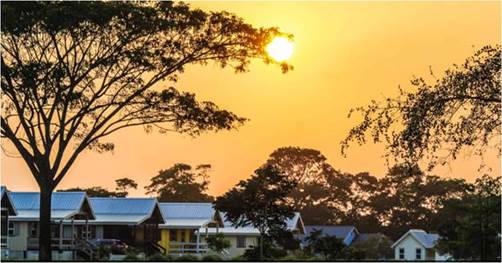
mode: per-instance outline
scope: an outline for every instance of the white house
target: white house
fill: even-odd
[[[259,246],[259,241],[260,233],[257,228],[251,227],[233,227],[231,222],[227,221],[223,213],[221,213],[221,218],[223,219],[224,227],[222,228],[207,228],[198,230],[204,235],[214,235],[218,233],[222,233],[226,239],[230,241],[230,248],[226,250],[225,256],[230,257],[234,257],[243,255],[248,248]],[[292,231],[296,235],[305,233],[304,223],[299,212],[295,212],[293,217],[286,220],[286,226],[289,231]]]
[[[421,261],[419,260],[430,261],[444,261],[449,259],[451,255],[445,254],[440,254],[435,248],[436,243],[440,237],[438,234],[432,234],[428,233],[423,230],[419,229],[410,229],[391,246],[394,250],[395,259],[403,261],[404,260]]]

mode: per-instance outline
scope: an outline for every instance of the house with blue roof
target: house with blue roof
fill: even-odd
[[[438,234],[428,233],[426,231],[419,229],[411,229],[398,239],[391,247],[394,251],[395,260],[408,261],[444,261],[448,260],[452,257],[447,254],[440,254],[435,248],[435,246],[440,237]]]
[[[70,260],[75,259],[76,253],[76,244],[81,240],[89,239],[89,220],[95,219],[94,213],[90,205],[85,192],[53,192],[51,200],[51,230],[53,254],[53,258],[57,260]],[[40,193],[36,192],[11,192],[10,196],[17,213],[10,218],[8,226],[10,248],[9,255],[9,259],[23,259],[34,260],[38,259],[38,249],[39,223]]]
[[[218,228],[223,227],[223,222],[219,214],[213,207],[213,203],[159,203],[160,208],[165,222],[159,225],[161,239],[158,244],[166,249],[166,254],[204,253],[207,252],[207,244],[202,241],[201,237],[210,228]]]
[[[1,206],[1,242],[0,240],[1,259],[5,259],[9,257],[10,245],[8,232],[9,226],[9,216],[16,216],[17,212],[11,198],[10,193],[5,186],[0,186]]]
[[[159,225],[165,223],[156,198],[126,198],[104,197],[89,198],[90,204],[93,209],[96,218],[90,222],[91,228],[91,239],[117,239],[122,241],[128,245],[141,250],[146,254],[165,253],[165,249],[158,245],[160,238],[160,232],[158,229]]]
[[[302,247],[307,246],[306,239],[312,232],[320,230],[324,236],[334,236],[342,240],[346,246],[350,246],[352,243],[358,236],[360,234],[356,227],[351,225],[306,225],[305,228],[305,235],[298,235],[299,240],[300,239]]]

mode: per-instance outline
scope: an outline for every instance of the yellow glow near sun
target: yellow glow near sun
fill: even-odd
[[[266,52],[275,60],[279,62],[282,62],[290,58],[293,52],[293,42],[288,39],[289,38],[281,37],[276,37],[267,45],[266,50]]]

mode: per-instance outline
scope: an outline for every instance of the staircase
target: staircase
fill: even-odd
[[[76,256],[85,260],[92,261],[98,261],[101,259],[99,254],[98,254],[96,246],[86,240],[81,238],[76,238],[78,239],[75,239],[74,247],[76,254]]]

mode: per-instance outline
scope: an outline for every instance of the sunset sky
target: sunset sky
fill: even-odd
[[[383,158],[383,145],[352,146],[346,159],[341,156],[339,144],[359,118],[347,119],[347,113],[351,108],[368,104],[373,99],[379,100],[397,94],[398,87],[407,88],[413,76],[428,76],[430,67],[438,75],[453,63],[460,63],[484,45],[501,43],[501,4],[497,2],[472,3],[466,2],[318,2],[193,2],[192,6],[214,11],[225,10],[236,14],[255,26],[275,26],[294,35],[294,52],[289,61],[296,69],[283,75],[280,68],[255,61],[248,73],[236,74],[230,69],[222,69],[214,65],[189,67],[175,86],[181,90],[194,92],[200,100],[209,100],[224,108],[251,120],[238,130],[204,134],[197,138],[174,134],[145,134],[141,128],[122,130],[109,138],[115,145],[115,152],[102,154],[87,151],[83,153],[58,188],[101,186],[113,189],[115,179],[126,177],[136,180],[140,186],[130,196],[144,196],[144,186],[161,169],[165,169],[177,162],[212,165],[210,194],[218,195],[249,175],[264,162],[274,149],[284,146],[296,146],[319,149],[336,169],[353,173],[367,171],[380,177],[388,171]],[[2,184],[15,191],[37,191],[36,183],[21,159],[11,158],[2,153],[1,168]],[[479,175],[480,158],[465,154],[448,166],[437,168],[433,173],[446,177],[459,177],[471,180]],[[492,170],[492,175],[500,175],[500,162],[494,150],[489,150],[484,161]]]

